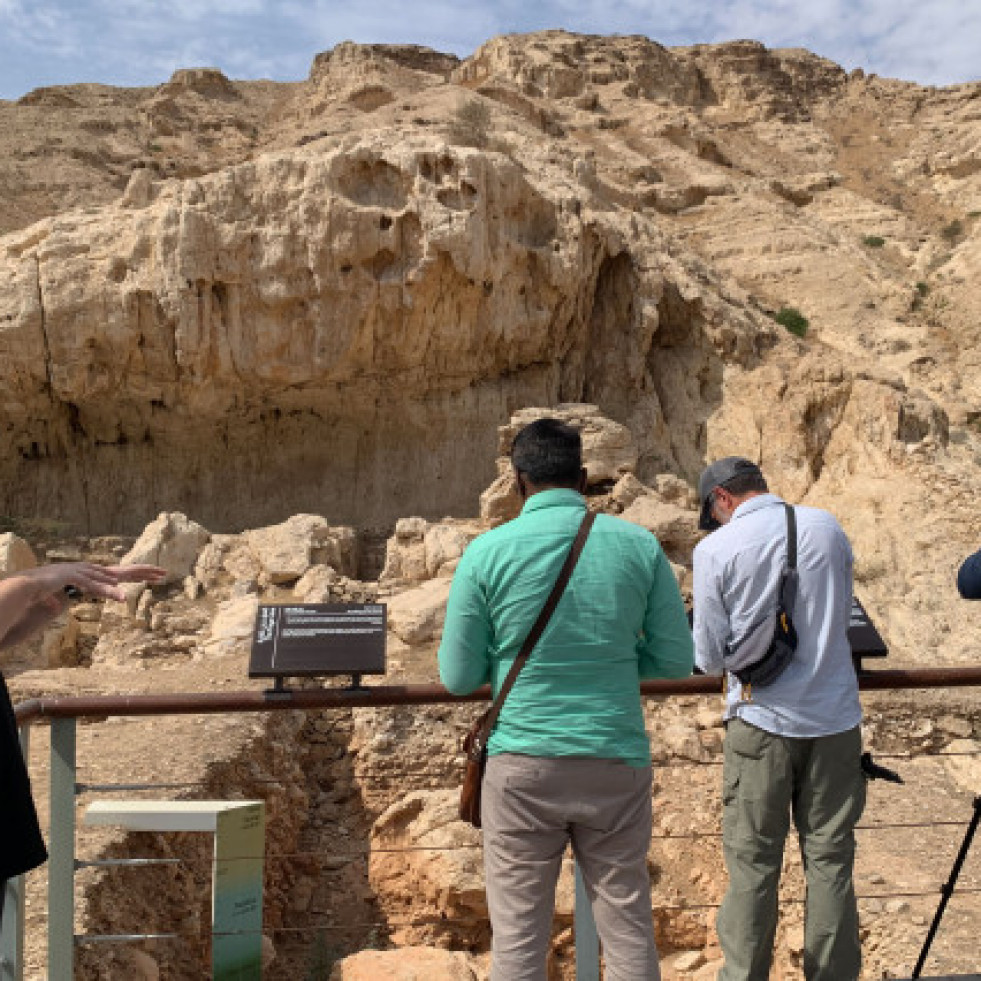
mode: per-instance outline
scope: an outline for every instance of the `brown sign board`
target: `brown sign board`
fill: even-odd
[[[336,674],[385,674],[386,608],[384,604],[299,604],[259,605],[254,631],[249,666],[249,677],[318,676]]]

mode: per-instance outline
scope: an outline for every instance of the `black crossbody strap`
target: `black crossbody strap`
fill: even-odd
[[[797,563],[797,541],[796,518],[795,509],[790,505],[785,503],[787,526],[787,564],[789,569],[796,569]]]
[[[797,553],[798,549],[796,519],[795,509],[791,505],[784,503],[787,525],[787,567],[782,577],[780,593],[781,602],[784,608],[788,613],[792,614],[796,598],[798,581],[797,566]]]
[[[504,702],[514,683],[552,616],[570,579],[596,517],[595,513],[587,511],[554,585],[544,605],[513,663],[486,717],[483,731],[484,745],[498,718]]]

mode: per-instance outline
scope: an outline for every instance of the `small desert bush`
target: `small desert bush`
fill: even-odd
[[[797,309],[793,307],[783,307],[777,313],[774,319],[791,333],[798,337],[802,338],[806,335],[809,325],[808,319]]]
[[[872,248],[879,248],[883,247],[885,243],[885,239],[882,237],[874,235],[868,235],[863,237],[862,241],[865,246]]]
[[[448,135],[451,144],[476,147],[485,147],[488,143],[491,127],[491,113],[489,107],[481,100],[471,99],[461,104],[455,111],[450,124]]]

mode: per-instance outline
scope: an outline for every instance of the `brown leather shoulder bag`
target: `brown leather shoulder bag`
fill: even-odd
[[[466,757],[464,777],[459,810],[460,819],[481,828],[481,788],[487,757],[487,742],[499,715],[504,702],[520,672],[547,625],[570,579],[596,516],[588,511],[582,522],[552,590],[513,663],[491,707],[474,722],[463,740],[463,749]]]

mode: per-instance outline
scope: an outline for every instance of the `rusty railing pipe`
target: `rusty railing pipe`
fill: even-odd
[[[249,691],[133,695],[100,695],[31,699],[16,705],[17,725],[24,726],[43,718],[209,714],[368,707],[386,707],[400,705],[448,704],[489,700],[490,690],[485,686],[465,696],[454,696],[439,684],[377,686],[350,690],[335,688],[286,690],[281,692]],[[858,678],[861,690],[897,690],[981,686],[981,667],[900,669],[863,672]],[[646,697],[718,694],[721,681],[716,677],[694,676],[682,679],[641,682],[641,694]]]

